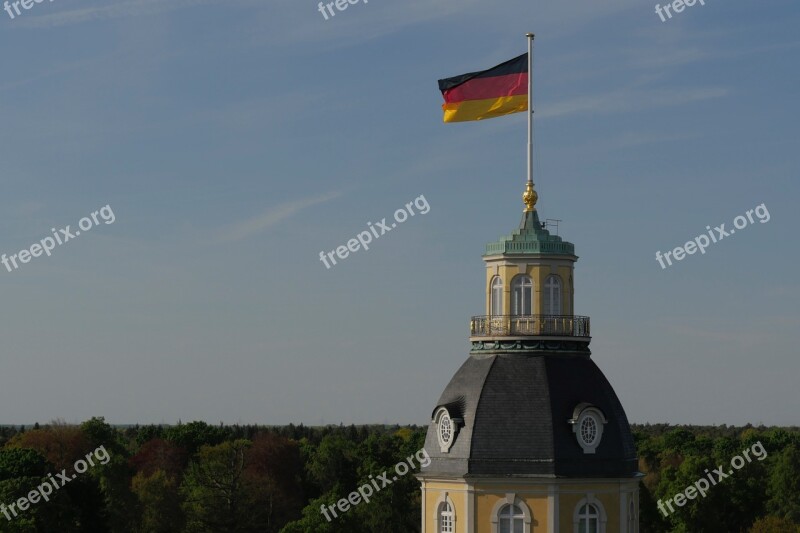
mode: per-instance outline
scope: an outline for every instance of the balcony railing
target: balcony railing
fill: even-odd
[[[590,319],[586,316],[558,315],[494,315],[490,316],[473,316],[470,325],[470,337],[527,336],[563,336],[590,337]]]

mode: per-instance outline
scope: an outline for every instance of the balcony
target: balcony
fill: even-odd
[[[470,337],[524,337],[529,336],[576,337],[590,337],[590,319],[586,316],[562,315],[493,315],[489,316],[473,316],[470,325]]]

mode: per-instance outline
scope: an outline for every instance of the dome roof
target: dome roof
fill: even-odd
[[[422,476],[463,477],[543,477],[610,478],[633,477],[638,474],[635,447],[626,415],[613,389],[601,371],[587,355],[541,355],[501,353],[492,355],[472,355],[457,371],[441,396],[426,437],[425,448],[431,456],[431,463],[421,471]],[[454,431],[443,430],[447,441],[442,445],[441,427],[436,423],[440,417],[449,418],[446,425]],[[592,420],[586,422],[581,414],[590,412]],[[585,431],[583,442],[580,431]]]

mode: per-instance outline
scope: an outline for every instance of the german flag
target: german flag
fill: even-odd
[[[442,107],[444,111],[444,122],[455,122],[481,120],[528,110],[528,57],[527,53],[484,71],[470,73],[437,81],[445,101]]]

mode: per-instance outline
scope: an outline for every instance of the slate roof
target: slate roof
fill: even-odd
[[[447,406],[453,418],[463,418],[463,423],[448,453],[440,452],[436,428],[431,422],[424,446],[432,458],[431,464],[420,472],[424,476],[461,477],[538,477],[623,478],[636,476],[638,467],[633,439],[625,413],[612,387],[591,358],[584,355],[565,355],[498,354],[487,356],[470,356],[453,377],[440,398],[437,406]],[[594,454],[585,454],[576,439],[568,420],[572,418],[574,409],[581,403],[588,403],[600,409],[608,420],[604,427],[602,439]]]

